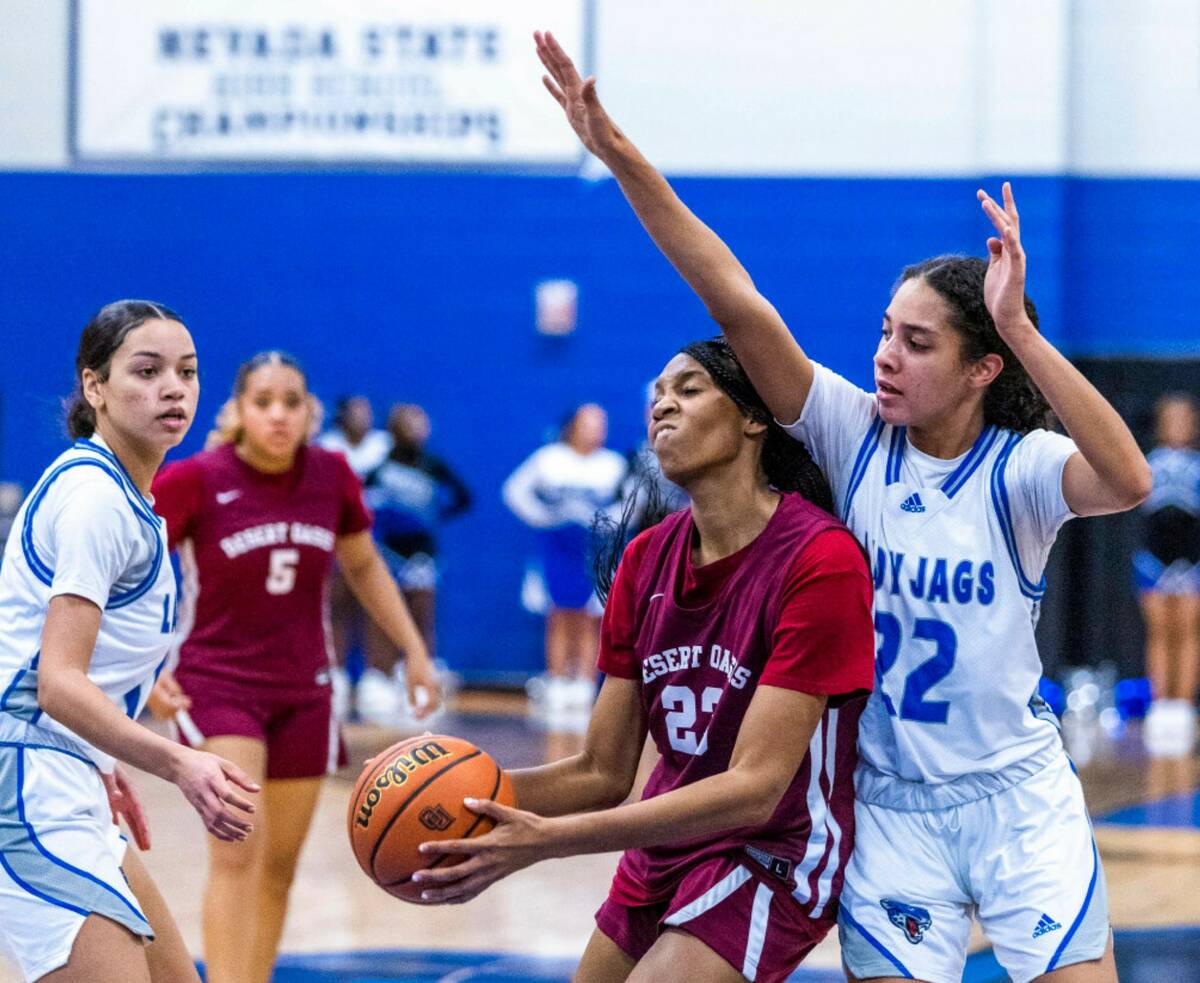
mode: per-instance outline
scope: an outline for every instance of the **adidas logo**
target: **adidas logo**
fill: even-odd
[[[1037,939],[1044,935],[1062,928],[1061,924],[1053,919],[1048,915],[1043,913],[1033,933],[1032,938]]]
[[[912,513],[921,513],[927,510],[921,499],[919,493],[915,493],[910,496],[901,504],[900,508],[904,511]]]

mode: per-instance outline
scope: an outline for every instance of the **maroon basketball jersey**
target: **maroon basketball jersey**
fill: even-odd
[[[845,527],[799,495],[785,495],[764,530],[745,551],[745,557],[715,596],[695,608],[678,604],[678,592],[694,535],[690,509],[670,516],[652,533],[637,571],[637,631],[635,649],[641,668],[641,696],[648,726],[661,757],[646,785],[645,799],[726,771],[743,719],[772,650],[772,635],[779,620],[784,583],[806,545],[820,533]],[[769,821],[761,826],[731,830],[703,838],[624,853],[614,884],[613,897],[628,904],[645,903],[666,894],[699,859],[728,851],[739,851],[784,882],[811,918],[832,918],[853,839],[853,771],[857,762],[856,735],[865,693],[831,698],[801,766]],[[869,667],[870,652],[861,660]]]
[[[326,591],[337,536],[368,530],[372,520],[362,501],[360,485],[342,456],[313,446],[301,447],[293,468],[284,474],[265,474],[242,461],[230,444],[165,467],[154,481],[155,508],[167,521],[170,543],[179,548],[187,613],[181,615],[180,679],[238,686],[270,687],[274,693],[303,695],[329,683],[330,654],[326,630]]]

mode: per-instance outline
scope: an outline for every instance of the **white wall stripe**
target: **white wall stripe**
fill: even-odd
[[[765,943],[769,919],[769,911],[773,893],[766,884],[760,883],[757,888],[754,900],[744,963],[742,973],[750,983],[754,983],[759,963]]]
[[[667,918],[664,924],[671,925],[680,925],[703,914],[724,900],[749,880],[751,875],[744,867],[739,865],[733,871],[702,895]]]
[[[806,800],[811,824],[811,828],[804,855],[795,871],[796,888],[793,895],[802,903],[810,901],[809,877],[819,862],[824,853],[826,838],[825,818],[826,802],[819,783],[824,761],[824,730],[827,722],[822,718],[815,731],[809,747],[810,777]]]

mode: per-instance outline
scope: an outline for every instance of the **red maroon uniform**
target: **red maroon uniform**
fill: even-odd
[[[828,703],[803,762],[768,823],[674,844],[625,852],[606,903],[597,916],[600,928],[637,960],[666,926],[691,931],[752,980],[783,980],[834,923],[844,868],[854,842],[853,785],[858,720],[873,680],[872,584],[860,548],[843,525],[796,494],[785,495],[761,535],[738,553],[698,569],[690,564],[694,529],[689,511],[676,513],[635,539],[625,551],[609,601],[602,630],[600,668],[608,674],[639,681],[648,726],[661,757],[645,788],[645,799],[726,771],[742,722],[758,684],[828,696]]]
[[[303,777],[322,774],[337,747],[330,707],[330,653],[326,630],[326,591],[337,537],[370,529],[371,517],[362,501],[360,485],[342,456],[310,445],[299,449],[293,469],[281,474],[264,474],[241,460],[230,444],[165,467],[154,480],[155,509],[166,519],[171,548],[179,547],[190,618],[185,615],[177,678],[194,703],[189,713],[203,736],[242,735],[267,740],[269,777]]]

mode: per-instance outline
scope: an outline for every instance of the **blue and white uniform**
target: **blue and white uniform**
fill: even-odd
[[[49,602],[64,593],[85,598],[103,609],[100,626],[87,676],[130,718],[139,715],[168,652],[175,616],[175,579],[168,558],[164,524],[98,435],[75,443],[46,470],[18,512],[0,571],[0,941],[31,981],[65,965],[78,930],[89,913],[101,914],[150,939],[154,935],[120,869],[126,844],[114,822],[100,773],[112,771],[114,760],[41,710],[37,702],[40,647]]]
[[[1178,595],[1200,593],[1200,451],[1188,448],[1157,447],[1146,456],[1154,478],[1151,494],[1138,510],[1140,544],[1133,557],[1136,582],[1140,591]]]
[[[808,448],[831,484],[838,513],[867,549],[875,579],[876,687],[860,723],[856,845],[841,901],[840,932],[846,964],[857,977],[904,976],[939,983],[961,980],[971,917],[976,913],[1001,963],[1016,983],[1103,954],[1109,932],[1103,875],[1078,780],[1064,752],[1056,719],[1036,694],[1042,668],[1033,634],[1045,585],[1043,570],[1058,529],[1072,515],[1062,495],[1062,469],[1077,447],[1066,437],[1039,429],[1024,436],[989,425],[967,452],[953,461],[929,457],[908,442],[905,428],[884,424],[874,398],[819,364],[800,420],[787,429]]]
[[[604,447],[583,456],[565,443],[551,443],[537,450],[506,480],[501,493],[506,504],[522,521],[538,530],[541,550],[538,563],[528,570],[523,588],[523,603],[534,613],[544,613],[553,607],[571,610],[587,609],[598,616],[602,611],[593,589],[588,562],[591,525],[598,512],[619,509],[620,490],[628,468],[625,457]]]

